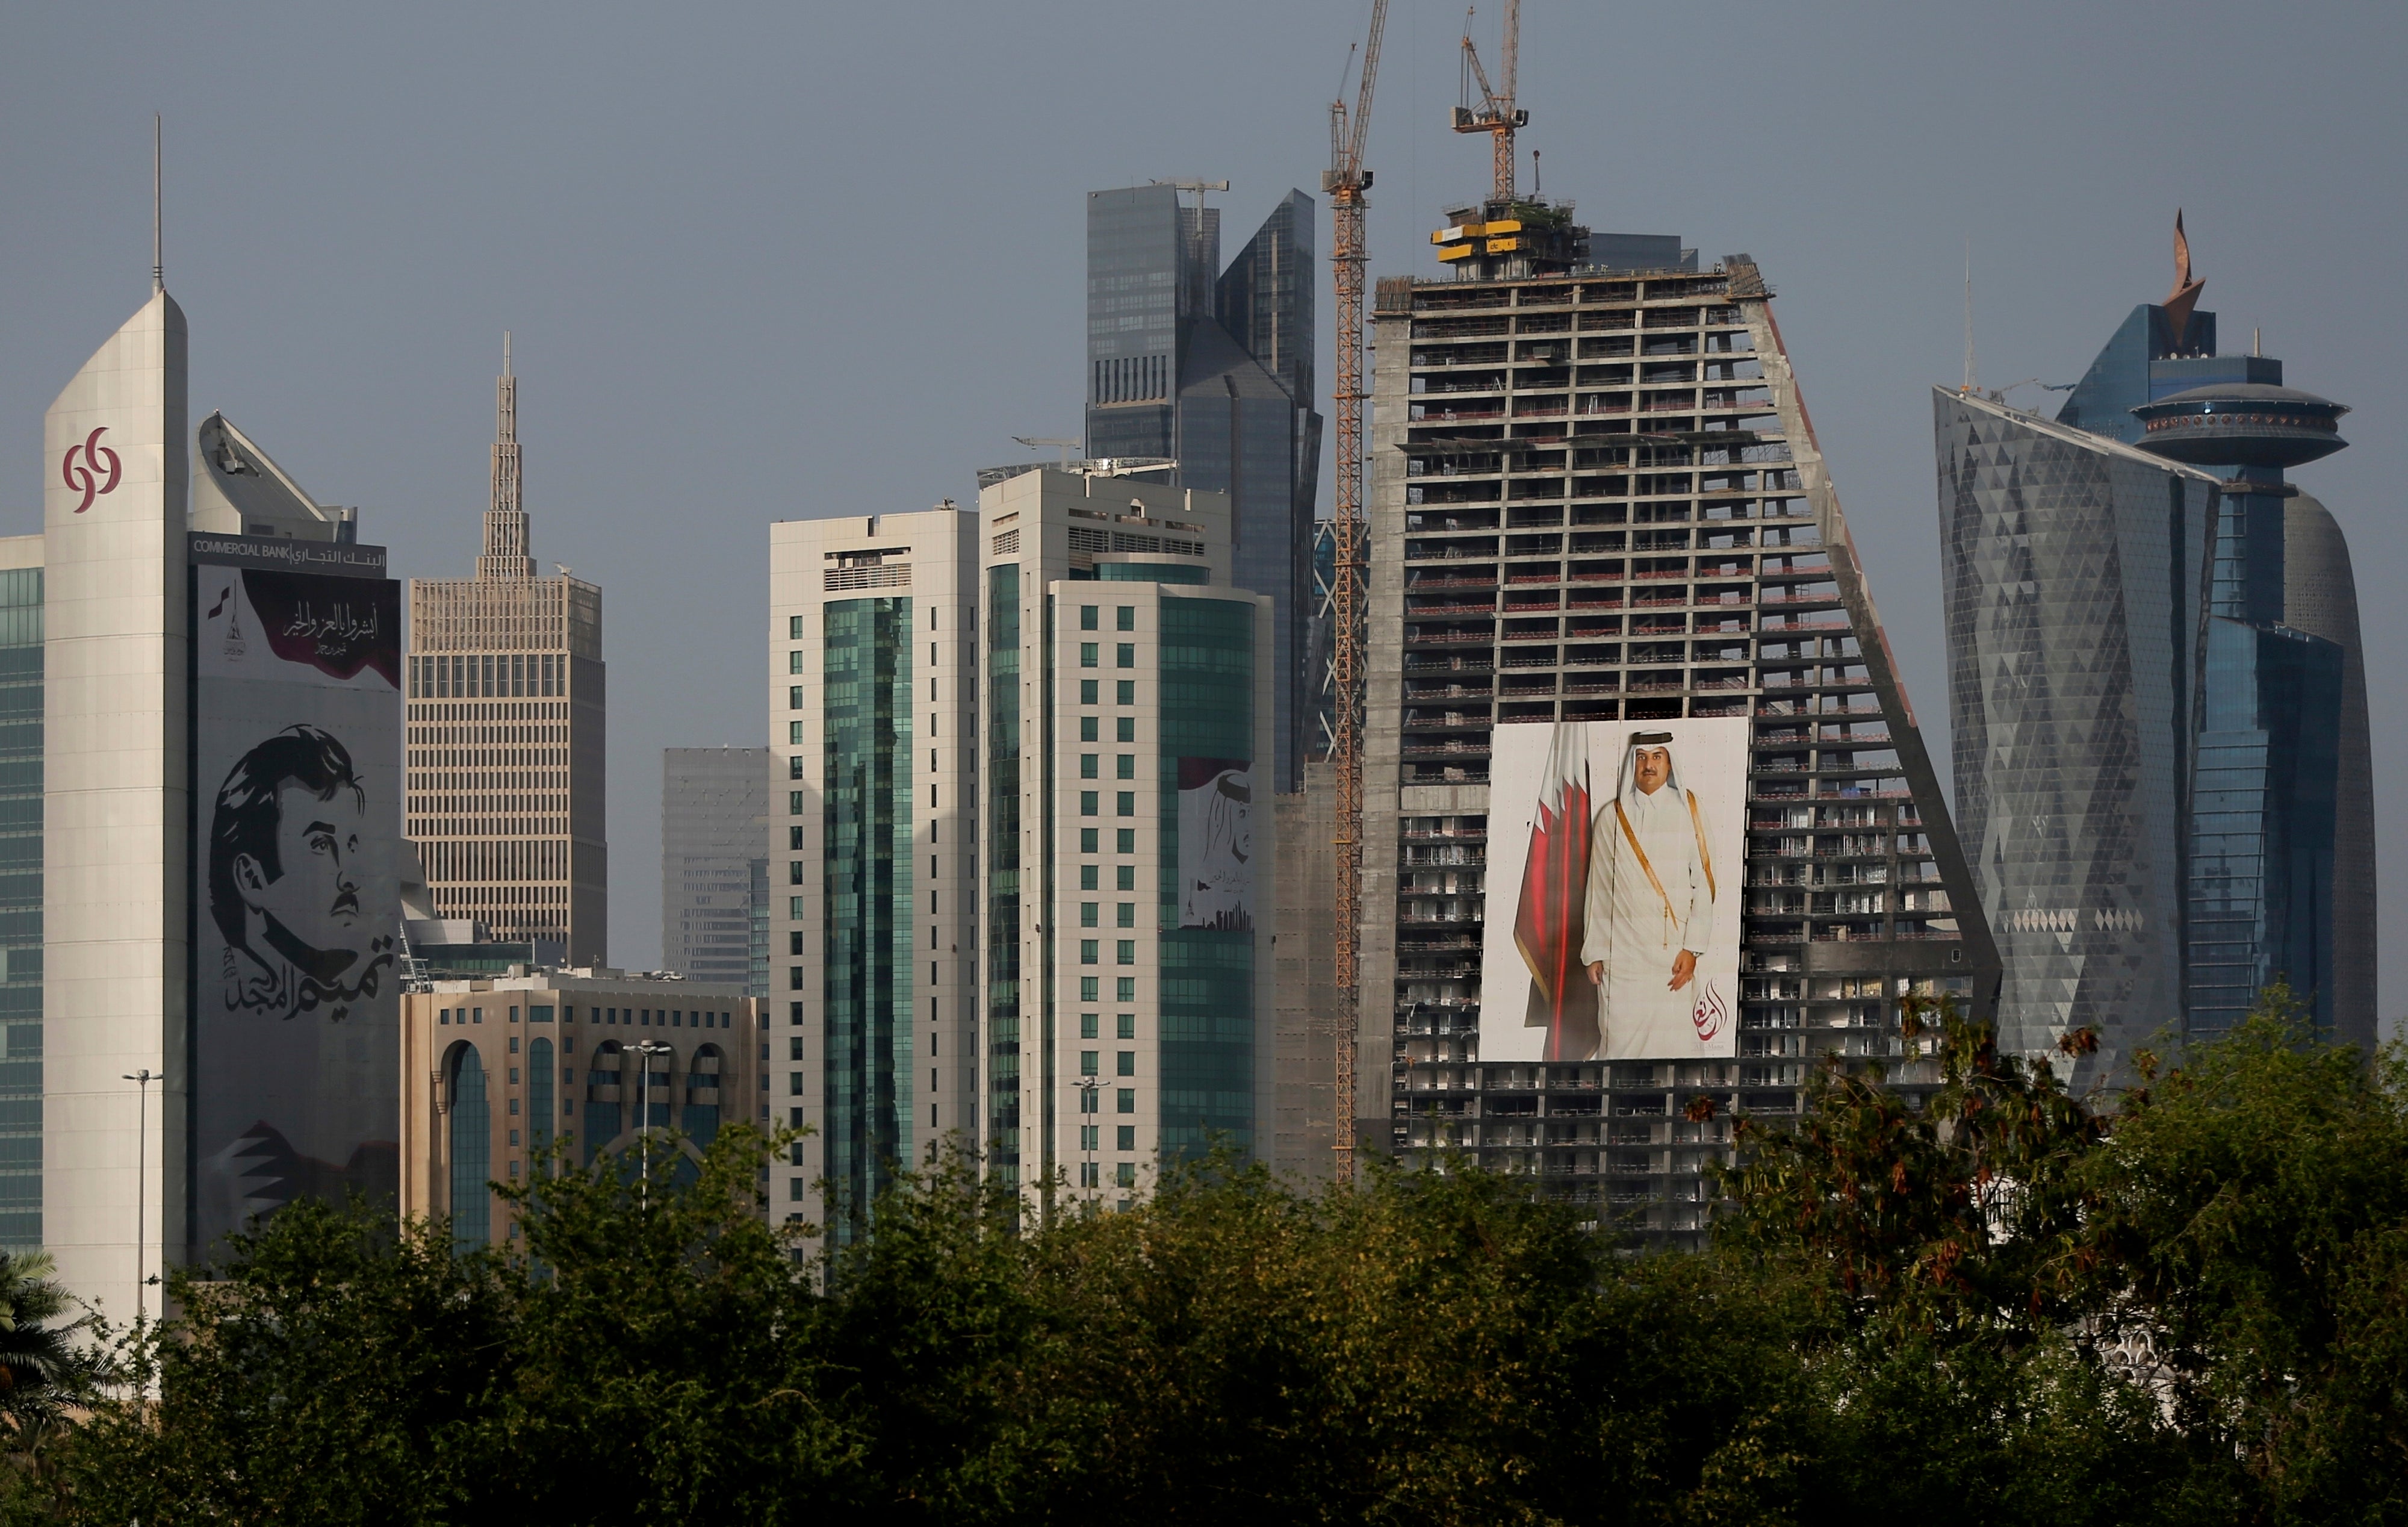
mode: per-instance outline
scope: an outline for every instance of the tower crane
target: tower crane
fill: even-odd
[[[1462,61],[1461,101],[1453,112],[1452,126],[1456,133],[1487,133],[1492,136],[1494,161],[1493,201],[1510,204],[1515,199],[1516,164],[1514,136],[1518,127],[1528,124],[1529,113],[1516,105],[1519,0],[1504,0],[1499,78],[1502,89],[1493,89],[1469,33],[1473,11],[1467,9],[1466,31],[1461,42]],[[1471,103],[1471,88],[1476,81],[1482,102],[1476,108]]]
[[[1359,1010],[1356,941],[1359,921],[1362,819],[1361,716],[1362,713],[1365,518],[1363,497],[1364,435],[1363,305],[1366,265],[1366,194],[1373,177],[1362,163],[1388,0],[1374,0],[1352,111],[1341,91],[1331,106],[1331,165],[1322,182],[1331,203],[1337,364],[1333,402],[1336,416],[1335,574],[1332,598],[1334,717],[1332,756],[1337,776],[1335,979],[1336,994],[1333,1175],[1341,1184],[1354,1180]]]

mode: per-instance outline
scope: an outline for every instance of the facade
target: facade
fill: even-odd
[[[1541,216],[1554,242],[1518,251],[1459,222],[1436,238],[1455,280],[1382,279],[1375,299],[1357,1132],[1398,1151],[1466,1150],[1486,1166],[1532,1174],[1611,1227],[1658,1243],[1695,1242],[1705,1231],[1704,1163],[1726,1150],[1731,1111],[1792,1113],[1811,1057],[1828,1052],[1882,1062],[1902,1088],[1930,1081],[1898,1028],[1901,996],[1952,993],[1987,1014],[1997,966],[1942,797],[1791,371],[1760,270],[1743,255],[1701,272],[1678,239],[1598,235]],[[1553,807],[1491,797],[1508,745],[1567,760],[1598,739],[1620,751],[1670,732],[1723,737],[1732,785],[1695,842],[1726,833],[1744,853],[1716,852],[1701,878],[1729,944],[1736,988],[1689,1015],[1699,1038],[1650,1056],[1617,1038],[1533,1049],[1523,1005],[1542,973],[1504,926],[1531,907],[1527,886],[1489,883],[1488,863],[1535,863]],[[1619,835],[1602,806],[1566,816],[1595,867]],[[1568,1009],[1603,988],[1574,972],[1552,991]],[[1570,782],[1602,792],[1613,766],[1594,762]]]
[[[1232,582],[1274,598],[1279,758],[1270,777],[1278,793],[1300,789],[1303,758],[1315,749],[1310,624],[1313,605],[1312,544],[1322,420],[1315,410],[1312,293],[1321,275],[1312,255],[1313,200],[1297,190],[1283,197],[1238,257],[1221,267],[1218,209],[1182,206],[1177,186],[1159,184],[1090,194],[1088,200],[1088,369],[1085,431],[1089,457],[1166,462],[1171,484],[1224,494],[1233,502]]]
[[[9,1236],[50,1250],[73,1296],[121,1320],[145,1309],[164,1266],[210,1255],[224,1234],[302,1196],[393,1196],[394,1187],[401,638],[398,596],[380,548],[357,543],[353,511],[315,502],[222,415],[210,415],[185,446],[185,324],[173,299],[159,289],[60,394],[45,423],[51,462],[43,535],[7,543],[0,651],[20,655],[13,715],[40,717],[13,748],[7,787],[23,802],[39,790],[38,838],[20,837],[16,863],[40,866],[0,887],[12,1015],[37,1001],[41,1021],[10,1024],[9,1070]]]
[[[982,1096],[990,1170],[1040,1198],[1058,1183],[1078,1202],[1119,1203],[1149,1181],[1157,1160],[1198,1153],[1219,1143],[1267,1157],[1274,1110],[1273,948],[1254,866],[1276,861],[1273,814],[1253,810],[1254,764],[1274,751],[1272,599],[1230,585],[1229,502],[1223,495],[1048,469],[1021,474],[981,492],[979,533],[982,619],[978,648],[984,696],[977,824],[983,837]]]
[[[635,1146],[644,1127],[655,1132],[653,1148],[697,1159],[724,1124],[768,1121],[762,1057],[767,1039],[763,1004],[737,989],[590,968],[524,972],[497,978],[423,982],[401,1001],[401,1209],[406,1216],[450,1217],[456,1246],[506,1245],[518,1232],[491,1185],[517,1184],[554,1171],[554,1150],[578,1166]]]
[[[757,998],[767,998],[769,922],[768,852],[769,749],[725,748],[665,749],[662,814],[662,958],[665,970],[712,986],[738,987]]]
[[[483,548],[470,580],[411,580],[408,832],[421,852],[437,911],[445,918],[474,920],[504,941],[562,940],[572,964],[594,964],[604,958],[608,917],[604,796],[605,670],[601,643],[601,590],[567,575],[538,577],[523,496],[514,391],[507,354],[499,382],[491,504],[484,517]]]
[[[2176,286],[2166,301],[2134,308],[2050,425],[1976,397],[1936,400],[1943,526],[1949,542],[1953,689],[1960,719],[1956,787],[1970,839],[1982,817],[1984,902],[2007,948],[2004,1027],[2031,1047],[2070,1025],[2099,1023],[2121,1046],[2161,1031],[2205,1039],[2227,1031],[2271,982],[2285,979],[2328,1032],[2370,1046],[2375,1036],[2373,815],[2365,674],[2347,545],[2330,513],[2286,481],[2286,470],[2341,449],[2338,405],[2286,386],[2277,358],[2216,353],[2216,314],[2202,310],[2178,223]],[[2066,765],[2022,743],[2100,741],[2089,758]],[[2111,971],[2137,961],[2157,972],[2129,988]],[[2144,824],[2147,843],[2107,848]]]
[[[2003,967],[1999,1012],[2002,1043],[2022,1054],[2048,1054],[2067,1030],[2090,1026],[2103,1040],[2093,1070],[2109,1075],[2184,1011],[2189,805],[2197,743],[2200,599],[2219,497],[2215,479],[2114,440],[1942,388],[1934,396],[1941,474],[1943,586],[1951,668],[1956,818]]]
[[[44,746],[43,536],[0,537],[0,1032],[6,1032],[6,1051],[0,1051],[0,1249],[19,1253],[39,1249],[42,1242],[43,1113],[43,938],[42,933]]]
[[[773,758],[765,849],[770,860],[772,1010],[779,1015],[774,1097],[788,1124],[812,1128],[772,1191],[781,1207],[849,1232],[853,1215],[891,1180],[894,1166],[923,1160],[942,1141],[980,1142],[978,1112],[976,519],[948,504],[927,511],[773,524],[767,701]],[[821,1202],[823,1179],[839,1202]]]

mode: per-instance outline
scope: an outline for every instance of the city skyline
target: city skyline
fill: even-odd
[[[671,740],[757,742],[747,692],[684,678],[758,625],[761,593],[723,598],[716,573],[770,516],[907,509],[966,490],[970,468],[1007,456],[1009,434],[1068,434],[1077,403],[1077,281],[1058,279],[1007,314],[932,393],[944,446],[896,504],[861,500],[882,435],[855,419],[897,362],[844,338],[854,323],[919,324],[882,285],[849,318],[805,295],[773,311],[762,343],[730,319],[775,283],[752,273],[762,224],[717,181],[693,187],[679,218],[727,295],[647,295],[605,346],[579,313],[624,279],[642,236],[595,231],[583,159],[525,123],[564,106],[570,83],[652,49],[669,100],[695,89],[684,39],[633,27],[528,75],[526,99],[446,132],[506,129],[544,162],[526,216],[496,222],[493,189],[522,168],[448,169],[442,153],[378,157],[360,192],[337,192],[309,148],[254,182],[298,189],[243,200],[239,222],[206,205],[205,159],[271,152],[259,113],[178,84],[165,57],[122,65],[168,114],[168,267],[247,337],[211,355],[208,395],[265,435],[305,480],[342,482],[392,532],[397,573],[444,573],[478,497],[487,335],[507,323],[520,330],[522,365],[564,374],[541,416],[548,504],[580,506],[546,522],[549,552],[605,585],[686,562],[643,612],[621,606],[610,655],[654,713],[613,731],[612,765],[630,783]],[[2351,187],[2399,108],[2347,82],[2397,54],[2397,36],[2312,22],[2277,31],[2229,13],[2171,40],[2122,17],[2082,18],[2086,56],[2171,48],[2171,66],[2212,71],[2244,54],[2274,89],[2234,111],[2313,132],[2329,166],[2297,170],[2247,137],[2214,165],[2128,171],[2179,163],[2186,125],[2154,119],[2087,61],[2044,122],[2014,112],[2074,22],[2060,9],[2003,24],[1948,18],[1868,46],[1869,22],[1842,22],[1818,39],[1767,13],[1785,46],[1862,55],[1856,100],[1811,108],[1778,151],[1790,178],[1739,215],[1641,165],[1557,158],[1606,107],[1571,98],[1572,60],[1670,45],[1654,28],[1533,11],[1526,83],[1554,194],[1570,194],[1598,226],[1684,227],[1703,248],[1750,247],[1801,295],[1783,314],[1925,727],[1939,747],[1946,713],[1924,386],[1961,368],[1964,243],[1971,232],[1982,374],[1993,383],[2069,366],[2164,267],[2164,220],[2180,202],[2219,296],[2369,426],[2398,415],[2398,384],[2375,364],[2391,314],[2366,322],[2332,294],[2372,283],[2377,252],[2398,245],[2398,210]],[[1318,172],[1322,98],[1357,18],[1333,13],[1244,92],[1275,108],[1213,138],[1206,119],[1228,93],[1197,66],[1153,120],[1099,146],[1042,144],[1014,117],[986,143],[899,141],[880,164],[968,153],[989,179],[1000,152],[1016,166],[972,205],[1049,262],[1074,266],[1078,196],[1089,187],[1197,171],[1233,180],[1229,205],[1249,207]],[[30,197],[63,209],[52,238],[0,281],[20,418],[133,295],[148,253],[144,127],[131,112],[117,141],[100,130],[12,173]],[[1483,178],[1483,145],[1451,141],[1439,119],[1453,92],[1453,18],[1399,11],[1373,142],[1373,274],[1432,274],[1426,227],[1441,205]],[[809,381],[805,452],[836,469],[808,497],[779,487],[758,452],[761,368],[790,342],[820,332],[858,359],[841,397]],[[612,797],[614,948],[627,965],[650,964],[652,793],[624,785]],[[2298,474],[2342,518],[2361,568],[2399,555],[2370,448]],[[99,65],[88,40],[31,18],[3,112],[51,112]],[[395,263],[417,241],[385,221],[404,206],[440,230],[459,219],[509,227],[495,249]],[[1080,19],[1115,57],[1167,31],[1213,61],[1217,31],[1148,13]],[[2014,122],[2014,151],[1920,142],[1945,77],[1966,120]],[[0,444],[0,528],[25,529],[39,464],[23,429]],[[645,105],[636,175],[662,177],[685,141]],[[2400,718],[2373,714],[2378,805],[2398,799]],[[414,103],[321,100],[337,142]],[[815,158],[777,200],[808,209],[854,180]],[[1761,142],[1762,108],[1741,102],[1707,129],[1706,147]],[[255,221],[309,226],[307,259],[264,248]],[[299,68],[346,39],[324,26],[279,39]],[[1012,252],[970,278],[1025,287],[1034,260]],[[491,68],[526,69],[533,39],[506,28]],[[2398,646],[2385,602],[2369,599],[2367,650]],[[2112,166],[2055,151],[2100,140],[2126,145]],[[903,257],[894,277],[924,289],[932,263]],[[875,25],[846,22],[846,42],[884,50]],[[1957,64],[1970,38],[1994,46],[1968,78]],[[1854,170],[1827,157],[1870,141],[1879,150]],[[205,52],[254,36],[239,26],[190,45]],[[393,314],[357,314],[363,282]],[[408,451],[378,422],[411,418]],[[680,496],[696,480],[716,483],[699,507]],[[1621,111],[1665,100],[1652,80]],[[706,365],[745,380],[697,386]],[[284,288],[282,304],[251,294],[252,281]],[[2386,849],[2400,825],[2377,811]]]

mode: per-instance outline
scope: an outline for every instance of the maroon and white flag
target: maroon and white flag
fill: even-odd
[[[1553,729],[1545,772],[1539,789],[1514,926],[1514,940],[1533,979],[1525,1026],[1546,1029],[1545,1058],[1550,1060],[1587,1058],[1596,1052],[1598,1041],[1597,997],[1580,963],[1592,826],[1589,762],[1584,724],[1557,722]]]

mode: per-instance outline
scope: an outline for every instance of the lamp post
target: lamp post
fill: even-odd
[[[650,1037],[632,1047],[639,1058],[638,1124],[640,1152],[639,1206],[648,1212],[649,1203],[649,1139],[650,1126],[647,1098],[651,1057],[672,1053],[673,1046]]]
[[[1083,1164],[1091,1169],[1082,1176],[1094,1178],[1095,1182],[1082,1182],[1082,1188],[1094,1187],[1100,1197],[1100,1179],[1094,1158],[1100,1129],[1100,1116],[1098,1099],[1101,1084],[1096,1077],[1082,1077],[1073,1084],[1081,1093],[1082,1116],[1096,1118],[1096,1124],[1082,1124],[1082,1148],[1087,1160]]]
[[[137,1320],[147,1316],[147,1296],[144,1279],[147,1258],[147,1091],[151,1081],[165,1080],[146,1067],[134,1073],[124,1073],[122,1078],[137,1082],[137,1161],[136,1168],[137,1200],[136,1250],[136,1289],[137,1297]]]

